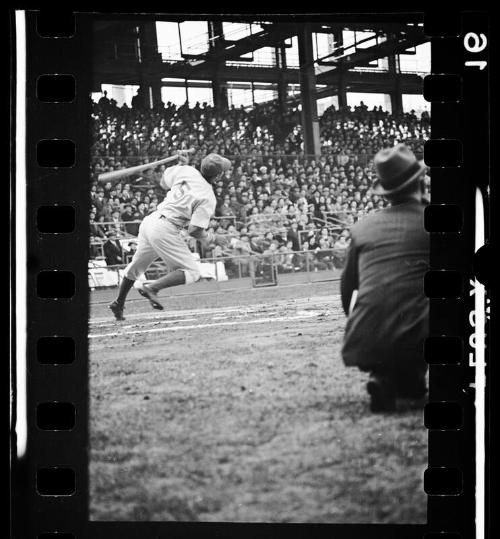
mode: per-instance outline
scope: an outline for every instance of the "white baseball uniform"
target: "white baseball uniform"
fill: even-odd
[[[195,281],[200,278],[199,266],[181,235],[181,230],[191,224],[200,228],[207,229],[216,207],[216,200],[212,187],[194,167],[186,165],[176,165],[166,169],[160,183],[168,192],[163,202],[159,204],[156,211],[144,218],[139,228],[138,247],[130,263],[125,269],[124,274],[128,279],[135,280],[146,271],[150,264],[159,257],[166,263],[170,271],[178,269],[184,270],[187,284]]]

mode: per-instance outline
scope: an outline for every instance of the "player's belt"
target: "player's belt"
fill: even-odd
[[[161,213],[159,215],[159,219],[163,219],[167,221],[171,224],[178,228],[179,230],[185,227],[182,226],[184,225],[181,225],[175,222],[170,219],[165,215]]]

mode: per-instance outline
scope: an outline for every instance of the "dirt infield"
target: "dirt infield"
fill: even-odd
[[[92,520],[156,520],[306,522],[372,522],[425,523],[426,501],[421,479],[427,462],[427,436],[420,412],[388,416],[370,415],[364,387],[366,376],[354,369],[345,369],[339,356],[345,318],[340,306],[337,282],[319,282],[307,285],[227,292],[216,291],[186,296],[177,294],[166,298],[166,311],[151,311],[146,300],[130,301],[124,322],[114,323],[105,306],[114,291],[93,292],[90,326],[90,361],[91,419],[90,510]]]

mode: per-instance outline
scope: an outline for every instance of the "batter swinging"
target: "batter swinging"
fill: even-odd
[[[180,164],[167,168],[160,183],[168,192],[164,200],[153,213],[146,217],[140,225],[138,237],[138,248],[131,261],[124,271],[124,277],[120,285],[118,296],[109,306],[117,320],[124,320],[123,312],[126,298],[136,279],[147,270],[151,263],[159,257],[165,262],[171,271],[157,280],[139,284],[138,289],[139,293],[148,299],[154,309],[162,310],[163,307],[157,298],[158,291],[164,288],[193,283],[199,280],[201,276],[197,263],[180,232],[187,227],[188,234],[194,238],[210,242],[218,238],[209,236],[206,230],[215,211],[216,200],[211,183],[217,181],[231,166],[230,160],[213,153],[206,156],[201,163],[201,172],[187,164],[187,157],[179,155]]]

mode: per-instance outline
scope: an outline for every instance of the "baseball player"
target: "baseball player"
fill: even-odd
[[[120,285],[118,296],[109,306],[117,320],[124,320],[123,312],[126,298],[136,279],[143,274],[154,260],[161,258],[167,265],[171,271],[157,280],[139,284],[138,289],[139,293],[148,299],[154,309],[164,310],[157,298],[158,292],[164,288],[193,283],[199,280],[201,276],[198,265],[180,232],[186,229],[190,236],[208,243],[213,241],[218,242],[218,235],[207,234],[207,229],[216,207],[216,199],[212,186],[232,166],[229,160],[217,154],[213,153],[206,156],[201,163],[200,171],[187,164],[188,160],[183,154],[178,156],[179,164],[166,169],[160,183],[163,188],[168,191],[164,200],[153,213],[145,217],[139,228],[138,247],[130,263],[124,270],[124,276]]]

